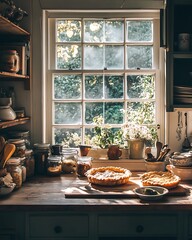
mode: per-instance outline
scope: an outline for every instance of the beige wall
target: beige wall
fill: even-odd
[[[32,63],[33,74],[32,81],[32,88],[30,92],[31,94],[32,100],[30,99],[28,90],[21,93],[18,100],[22,103],[24,102],[27,107],[29,107],[32,118],[32,142],[38,142],[42,141],[42,136],[41,131],[42,127],[41,122],[41,110],[37,107],[41,105],[41,74],[40,74],[42,66],[40,60],[41,59],[40,54],[41,52],[40,43],[36,42],[36,35],[41,34],[39,33],[40,27],[31,31],[30,24],[30,20],[35,17],[35,22],[36,26],[40,25],[41,17],[41,11],[39,11],[40,3],[42,8],[46,3],[50,8],[53,7],[55,2],[61,5],[65,4],[65,8],[73,8],[73,6],[82,8],[91,6],[84,4],[87,3],[92,4],[92,6],[99,8],[101,1],[106,7],[110,6],[110,8],[116,7],[127,6],[132,6],[136,3],[140,4],[144,4],[143,6],[147,7],[147,3],[151,7],[161,6],[162,1],[152,1],[154,5],[151,5],[151,0],[133,1],[129,0],[123,5],[124,0],[104,0],[100,1],[89,0],[88,2],[85,0],[72,0],[68,1],[58,0],[51,1],[47,0],[15,0],[14,2],[29,13],[29,17],[28,17],[22,22],[21,26],[32,33],[32,54],[33,58]],[[180,151],[185,137],[184,132],[184,125],[182,131],[182,138],[179,142],[176,138],[177,118],[177,111],[176,111],[172,113],[167,113],[166,136],[167,134],[166,140],[170,147],[172,151]],[[188,136],[192,135],[192,110],[187,108],[188,114],[188,121],[189,125],[188,130]],[[34,9],[33,14],[30,10],[30,1]],[[183,114],[183,125],[184,123],[184,116],[185,108]],[[18,86],[18,88],[22,88],[22,86]],[[33,102],[33,105],[30,104]]]

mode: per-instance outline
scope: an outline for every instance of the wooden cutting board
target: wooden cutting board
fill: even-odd
[[[98,186],[99,185],[89,184],[86,180],[82,181],[82,180],[73,186],[71,186],[68,188],[64,190],[65,197],[68,198],[101,198],[99,199],[106,198],[138,198],[138,196],[134,193],[133,189],[137,188],[142,186],[141,181],[137,178],[131,178],[128,184],[123,185],[114,187]],[[178,187],[169,190],[168,196],[184,196],[187,194],[188,190],[181,185],[178,185]]]

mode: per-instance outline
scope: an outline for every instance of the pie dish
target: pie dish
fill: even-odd
[[[113,186],[120,185],[128,183],[129,179],[132,174],[131,173],[128,169],[117,167],[111,166],[107,166],[109,167],[103,167],[93,168],[87,171],[86,174],[87,177],[89,182],[94,184],[108,186]]]
[[[147,172],[141,175],[141,179],[143,186],[159,186],[164,187],[168,189],[174,188],[178,186],[178,185],[181,180],[182,179],[178,176],[170,172],[156,171],[149,171],[151,172]]]

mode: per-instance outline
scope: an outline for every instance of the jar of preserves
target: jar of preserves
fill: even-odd
[[[6,167],[7,171],[8,172],[10,173],[13,179],[13,181],[16,185],[15,188],[17,189],[21,187],[22,185],[22,169],[20,161],[20,158],[11,157],[6,163]]]
[[[52,176],[59,176],[61,174],[62,170],[62,160],[60,156],[58,156],[50,155],[47,160],[47,175]]]
[[[38,143],[34,144],[34,151],[35,167],[35,174],[40,175],[45,175],[46,173],[47,160],[49,156],[51,151],[50,150],[50,144],[48,143]]]
[[[91,170],[92,165],[91,160],[93,158],[89,157],[79,157],[77,161],[77,175],[80,176],[85,176],[85,174],[90,168]]]
[[[14,144],[16,147],[16,149],[13,155],[13,157],[21,157],[21,158],[25,157],[25,153],[26,149],[25,140],[23,139],[8,139],[8,142]]]
[[[33,150],[31,149],[27,150],[26,149],[25,156],[25,161],[26,173],[26,177],[29,178],[34,176],[35,168],[35,160],[33,154]]]

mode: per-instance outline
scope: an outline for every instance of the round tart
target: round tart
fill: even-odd
[[[177,187],[181,179],[180,178],[180,177],[170,172],[154,171],[149,171],[151,172],[147,172],[141,175],[141,179],[143,186],[159,186],[164,187],[168,189],[174,188]]]
[[[130,176],[132,175],[130,171],[124,168],[109,166],[110,167],[105,167],[93,168],[87,171],[86,174],[87,177],[89,182],[94,184],[107,186],[111,186],[120,185],[128,183]]]

